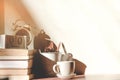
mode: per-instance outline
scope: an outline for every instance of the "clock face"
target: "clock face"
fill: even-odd
[[[28,37],[27,38],[27,45],[29,45],[31,43],[32,39],[32,37],[30,31],[24,28],[21,28],[23,29],[18,29],[20,30],[16,31],[15,35],[24,36]]]

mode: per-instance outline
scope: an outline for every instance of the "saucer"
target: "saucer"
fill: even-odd
[[[72,78],[77,74],[73,73],[75,74],[66,75],[64,76],[60,74],[57,74],[57,77],[62,78]]]

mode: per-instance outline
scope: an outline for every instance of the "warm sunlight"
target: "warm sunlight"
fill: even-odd
[[[52,38],[56,43],[57,45],[60,41],[64,42],[67,49],[67,51],[72,53],[74,57],[84,62],[87,66],[86,74],[92,74],[111,73],[120,73],[120,14],[120,1],[118,0],[96,0],[98,1],[92,0],[23,0],[24,3],[27,8],[30,12],[30,13],[39,26],[40,26],[40,28],[42,23],[42,28],[50,34]]]

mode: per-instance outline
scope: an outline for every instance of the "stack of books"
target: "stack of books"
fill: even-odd
[[[32,60],[33,56],[34,50],[22,49],[0,49],[0,80],[3,78],[9,78],[9,80],[30,80],[33,76],[33,74],[31,74],[32,63],[33,59]]]

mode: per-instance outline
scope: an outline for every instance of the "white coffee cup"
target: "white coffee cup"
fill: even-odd
[[[58,61],[60,62],[56,62],[58,63],[53,66],[53,71],[57,74],[61,75],[62,76],[68,76],[72,74],[74,74],[75,68],[75,61]]]

